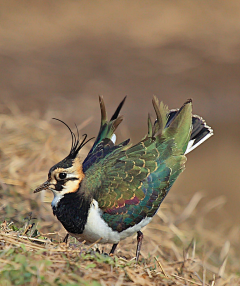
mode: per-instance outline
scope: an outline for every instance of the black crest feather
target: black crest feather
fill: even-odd
[[[73,132],[69,126],[63,121],[59,119],[55,118],[51,118],[58,121],[62,123],[67,127],[70,132],[72,140],[72,142],[70,152],[68,156],[68,158],[75,159],[80,149],[84,146],[91,140],[95,137],[93,137],[87,140],[87,134],[83,134],[83,138],[80,142],[80,138],[79,131],[76,124],[75,124],[77,132],[77,135]]]

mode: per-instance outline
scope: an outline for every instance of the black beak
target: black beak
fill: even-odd
[[[49,185],[50,185],[50,181],[48,180],[42,184],[37,188],[34,190],[34,193],[40,192],[40,191],[48,189]]]

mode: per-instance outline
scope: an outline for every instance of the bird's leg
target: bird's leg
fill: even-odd
[[[69,234],[68,232],[63,240],[63,242],[65,242],[67,244],[69,236]]]
[[[115,250],[116,250],[118,243],[114,244],[113,244],[112,248],[109,254],[114,254]]]
[[[140,231],[138,231],[137,234],[137,243],[136,258],[136,262],[138,262],[140,252],[143,238],[143,233]]]

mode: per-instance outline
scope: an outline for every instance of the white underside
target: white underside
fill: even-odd
[[[90,208],[88,217],[83,234],[77,235],[79,234],[75,234],[69,233],[80,241],[86,240],[87,243],[93,243],[97,241],[100,243],[109,243],[114,244],[134,234],[149,223],[153,219],[149,217],[144,219],[138,224],[125,230],[120,233],[112,230],[102,218],[101,215],[102,211],[99,209],[97,200],[93,200]]]

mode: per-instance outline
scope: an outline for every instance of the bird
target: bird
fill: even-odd
[[[54,118],[63,123],[70,131],[72,142],[69,154],[61,161],[50,168],[47,180],[34,190],[34,194],[44,190],[51,190],[54,196],[51,204],[53,213],[67,231],[66,242],[70,234],[81,242],[84,241],[89,244],[97,243],[104,244],[113,244],[109,254],[113,255],[120,241],[137,233],[136,262],[139,258],[143,237],[141,229],[149,223],[158,210],[161,204],[179,175],[185,169],[186,155],[213,135],[213,131],[200,116],[192,115],[192,99],[187,100],[179,109],[170,110],[154,95],[152,102],[156,115],[156,119],[153,124],[150,114],[147,120],[148,131],[144,138],[137,144],[131,145],[128,139],[117,145],[115,131],[124,118],[119,115],[126,98],[125,96],[112,116],[108,121],[106,109],[102,95],[99,99],[101,114],[101,123],[99,132],[86,158],[82,161],[79,155],[80,151],[92,138],[88,140],[86,134],[80,139],[79,130],[75,134],[66,123],[58,119]]]

